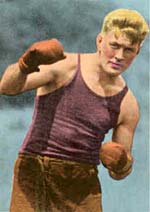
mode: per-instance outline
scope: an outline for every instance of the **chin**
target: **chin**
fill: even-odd
[[[104,71],[110,76],[119,76],[123,71],[115,69],[111,69]]]

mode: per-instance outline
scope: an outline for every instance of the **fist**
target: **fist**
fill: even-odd
[[[20,58],[18,62],[21,70],[22,71],[26,73],[30,73],[34,71],[38,71],[38,66],[44,64],[51,64],[56,62],[65,58],[63,46],[61,44],[57,39],[52,39],[50,40],[46,40],[34,43]]]
[[[123,168],[126,164],[128,159],[127,157],[127,153],[123,145],[119,144],[120,143],[113,142],[109,141],[111,142],[104,143],[101,147],[99,153],[100,159],[102,163],[106,168],[115,172],[119,170],[123,169]]]

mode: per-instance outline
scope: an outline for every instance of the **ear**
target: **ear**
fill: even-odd
[[[143,45],[144,41],[140,42],[142,43],[139,43],[138,47],[137,54],[138,55]]]
[[[96,38],[96,46],[98,51],[99,51],[101,47],[101,43],[103,38],[101,34],[102,33],[99,33]]]

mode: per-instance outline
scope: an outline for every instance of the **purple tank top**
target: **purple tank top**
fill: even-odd
[[[101,143],[104,139],[106,133],[116,125],[118,116],[120,111],[120,105],[123,98],[128,90],[127,86],[121,91],[115,95],[108,97],[104,97],[97,95],[88,88],[82,77],[80,67],[80,56],[78,56],[78,64],[76,73],[71,82],[51,93],[41,96],[36,96],[33,116],[31,125],[20,149],[19,153],[31,153],[63,159],[95,164],[99,164],[99,150]]]

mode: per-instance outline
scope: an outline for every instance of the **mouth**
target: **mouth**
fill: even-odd
[[[123,67],[124,66],[120,63],[109,61],[109,65],[110,64],[112,68],[117,69],[119,69]]]

